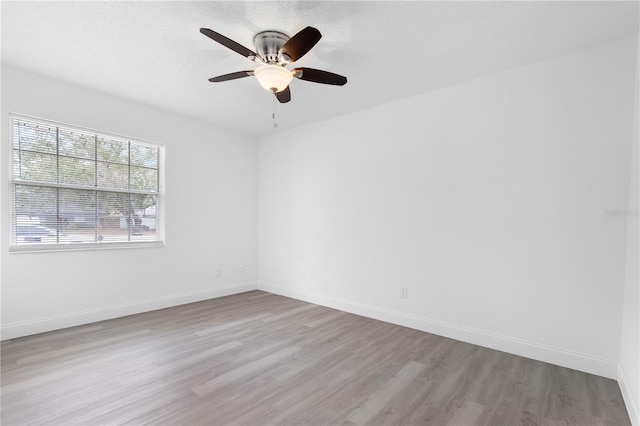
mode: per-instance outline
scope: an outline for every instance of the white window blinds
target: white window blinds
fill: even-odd
[[[162,225],[161,204],[163,197],[161,184],[163,147],[156,144],[107,135],[53,123],[13,116],[11,120],[12,141],[11,170],[12,201],[11,246],[12,250],[29,249],[47,249],[142,245],[162,245]]]

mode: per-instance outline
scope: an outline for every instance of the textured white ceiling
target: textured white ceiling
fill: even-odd
[[[294,65],[323,69],[347,76],[350,81],[343,87],[328,86],[294,79],[291,85],[292,102],[277,106],[279,129],[285,129],[385,103],[549,57],[635,35],[638,31],[639,2],[524,2],[398,2],[323,1],[271,2],[155,2],[12,2],[2,1],[1,6],[2,62],[11,65],[251,134],[259,135],[275,131],[272,123],[273,95],[262,89],[253,77],[220,83],[208,83],[208,77],[256,67],[253,63],[200,34],[199,27],[210,28],[252,49],[253,35],[261,30],[276,29],[292,35],[308,25],[318,28],[324,36],[311,52]]]

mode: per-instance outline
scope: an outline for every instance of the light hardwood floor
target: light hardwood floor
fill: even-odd
[[[80,424],[233,425],[342,425],[365,424],[394,425],[630,425],[616,381],[600,377],[271,294],[255,291],[241,294],[2,342],[1,420],[3,425],[41,424],[62,425]]]

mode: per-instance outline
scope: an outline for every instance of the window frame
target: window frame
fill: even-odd
[[[92,129],[15,113],[8,113],[8,127],[7,125],[9,151],[8,160],[8,187],[9,228],[8,247],[10,253],[58,252],[63,251],[82,251],[145,248],[156,248],[165,246],[165,162],[166,148],[164,144]],[[76,243],[72,242],[41,243],[35,244],[18,244],[17,239],[16,202],[15,195],[16,185],[23,185],[67,189],[95,190],[96,195],[100,192],[117,192],[125,194],[151,193],[147,191],[131,189],[102,188],[95,186],[91,187],[75,184],[39,182],[35,181],[23,181],[14,177],[14,125],[15,121],[24,121],[58,129],[71,130],[94,135],[98,138],[108,138],[158,147],[158,187],[156,195],[156,232],[157,240],[147,241],[124,241],[108,242],[100,241]],[[56,151],[56,158],[60,158],[60,152]],[[93,160],[98,162],[97,158]]]

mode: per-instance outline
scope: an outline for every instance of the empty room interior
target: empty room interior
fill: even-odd
[[[640,425],[639,162],[639,1],[375,1],[104,1],[0,2],[1,42],[0,256],[1,260],[1,422],[5,425],[153,424],[158,425]]]

